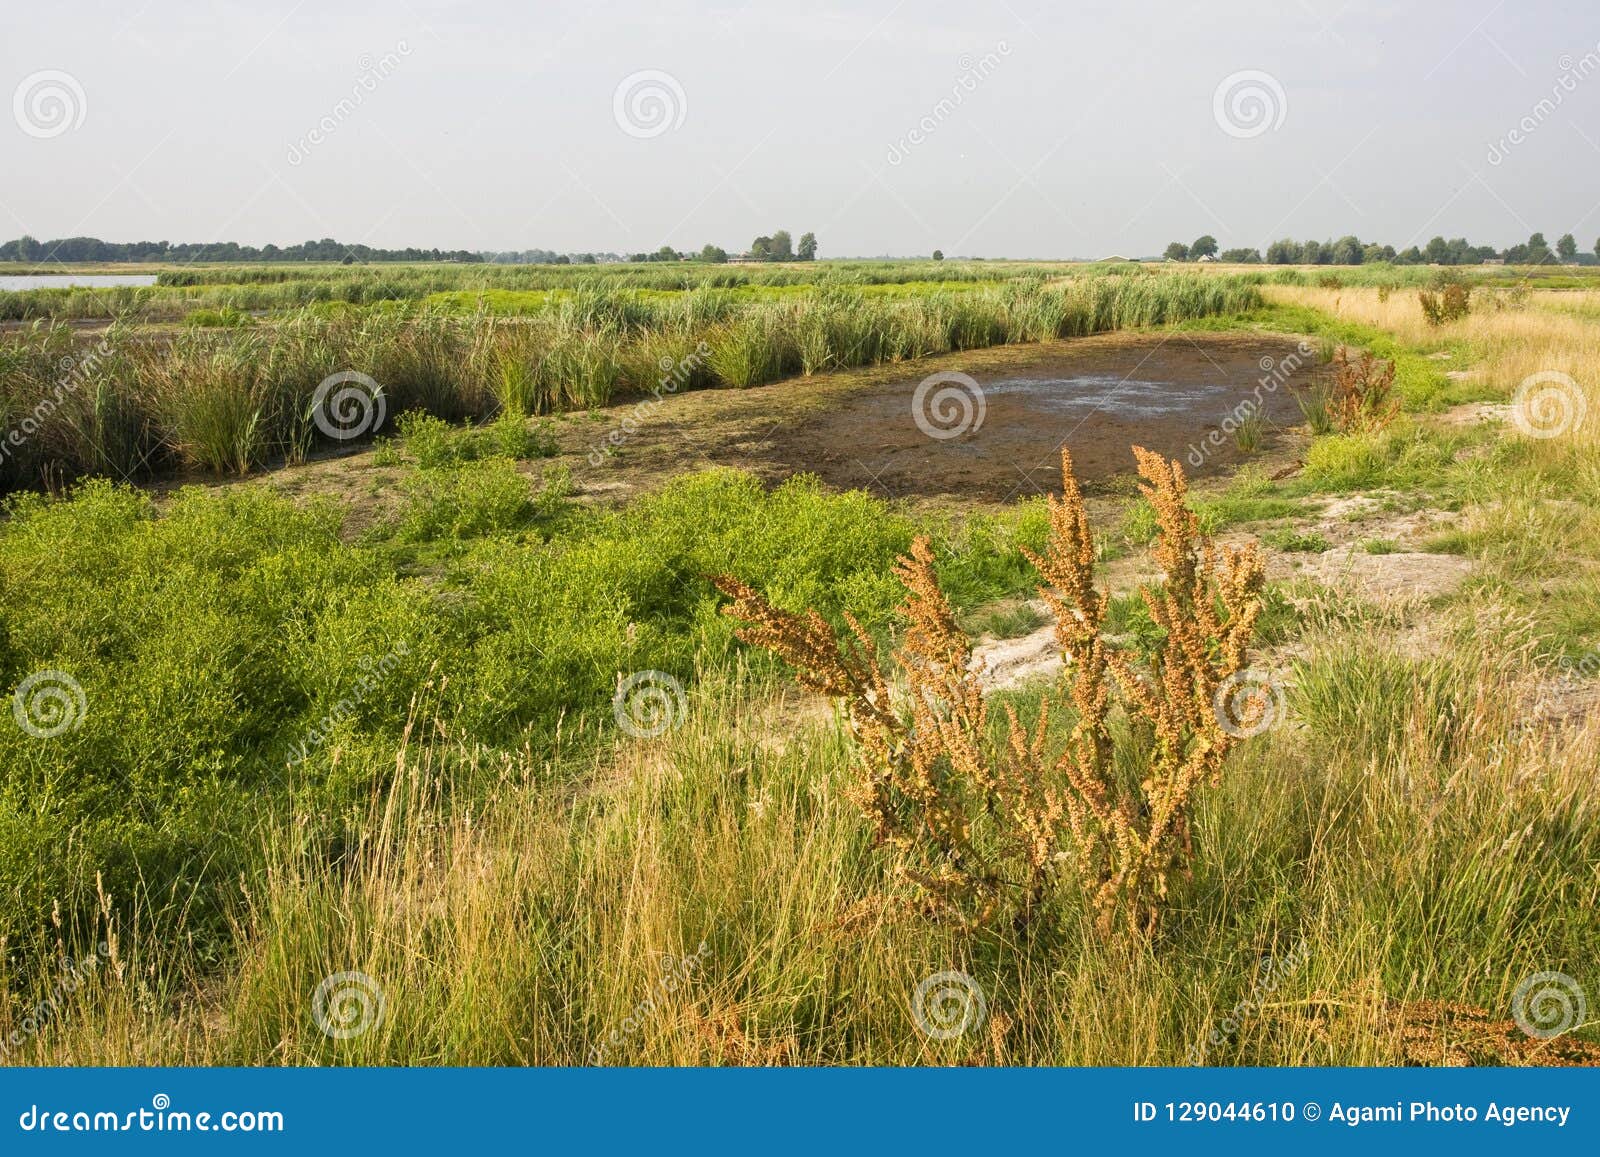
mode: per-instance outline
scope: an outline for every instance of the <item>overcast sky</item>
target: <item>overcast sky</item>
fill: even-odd
[[[1600,234],[1600,4],[1543,0],[1389,3],[1294,0],[1248,3],[862,0],[859,4],[638,2],[555,5],[502,2],[285,0],[7,3],[0,78],[12,115],[0,121],[0,236],[293,243],[323,236],[381,246],[589,251],[746,246],[758,232],[815,230],[824,256],[928,254],[1052,257],[1158,253],[1168,240],[1212,233],[1224,247],[1350,233],[1403,247],[1439,233],[1497,245],[1572,230],[1586,251]]]

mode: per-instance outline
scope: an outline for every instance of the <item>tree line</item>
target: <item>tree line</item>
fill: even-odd
[[[1580,253],[1572,232],[1561,235],[1552,251],[1542,232],[1534,232],[1527,241],[1499,250],[1491,246],[1474,246],[1464,238],[1449,239],[1437,235],[1420,248],[1414,245],[1399,252],[1392,246],[1362,241],[1350,234],[1332,241],[1282,239],[1269,245],[1264,257],[1258,248],[1232,248],[1220,251],[1216,239],[1207,233],[1189,244],[1171,241],[1163,255],[1166,260],[1182,262],[1214,259],[1232,263],[1359,265],[1378,261],[1402,265],[1466,265],[1498,260],[1510,264],[1600,263],[1600,239],[1596,240],[1592,253]]]
[[[735,255],[742,260],[772,262],[815,261],[818,243],[813,232],[802,233],[797,246],[788,230],[779,229],[772,234],[755,237],[746,253]],[[638,253],[630,255],[629,260],[635,262],[660,262],[697,261],[709,263],[724,263],[730,260],[730,254],[722,247],[707,243],[698,253],[676,250],[666,244],[653,253]]]
[[[42,242],[28,235],[0,244],[0,260],[34,264],[75,263],[190,262],[278,262],[293,261],[342,263],[391,262],[483,262],[483,256],[466,250],[443,251],[436,248],[381,249],[358,244],[348,245],[329,238],[281,247],[271,244],[258,247],[229,242],[211,243],[171,243],[166,241],[108,242],[93,237],[73,237]]]
[[[521,251],[478,251],[411,248],[387,249],[341,243],[330,238],[282,247],[271,244],[259,247],[234,243],[108,242],[88,236],[41,241],[27,235],[0,245],[0,261],[34,264],[104,263],[273,262],[371,263],[388,262],[443,262],[557,265],[676,261],[728,262],[729,252],[710,243],[697,253],[680,252],[667,245],[652,253],[637,253],[625,256],[613,252],[565,253],[535,248]],[[805,232],[796,244],[786,229],[755,238],[747,252],[734,256],[747,260],[778,262],[815,260],[817,249],[815,233]]]

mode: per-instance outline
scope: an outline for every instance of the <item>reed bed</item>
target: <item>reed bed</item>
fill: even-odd
[[[884,288],[924,281],[961,284],[993,283],[1020,276],[1083,274],[1086,267],[997,262],[833,262],[803,265],[620,264],[599,266],[410,264],[360,267],[313,265],[219,266],[159,269],[156,285],[145,287],[71,288],[50,287],[0,294],[0,321],[46,319],[107,319],[134,313],[147,318],[176,319],[196,309],[272,312],[329,304],[367,305],[393,301],[419,301],[435,294],[520,293],[566,294],[585,290],[678,293],[701,289],[799,291],[820,283]]]

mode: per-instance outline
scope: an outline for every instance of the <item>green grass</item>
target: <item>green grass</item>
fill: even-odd
[[[1320,553],[1332,548],[1329,540],[1319,532],[1289,529],[1268,532],[1263,537],[1265,542],[1277,550],[1293,553]]]
[[[968,633],[976,637],[988,636],[997,639],[1010,639],[1028,635],[1050,622],[1049,616],[1030,603],[1019,603],[1013,605],[994,607],[967,617],[963,624]]]

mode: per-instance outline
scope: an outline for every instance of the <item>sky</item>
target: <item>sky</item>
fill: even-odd
[[[1158,254],[1168,241],[1212,234],[1224,248],[1350,234],[1403,248],[1440,234],[1498,246],[1572,231],[1585,251],[1600,237],[1600,7],[1591,0],[1231,3],[873,0],[852,4],[691,2],[548,4],[488,0],[108,2],[8,0],[0,46],[0,97],[10,95],[10,117],[0,118],[0,235],[287,244],[324,237],[376,246],[626,252],[717,244],[733,251],[778,228],[817,233],[820,257],[927,255],[1054,258]]]

